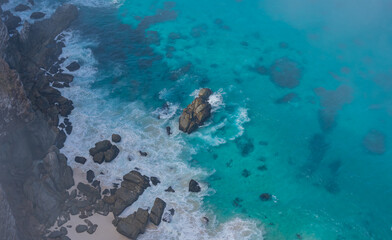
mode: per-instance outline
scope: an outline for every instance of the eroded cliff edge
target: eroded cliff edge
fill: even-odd
[[[66,189],[73,185],[72,170],[67,165],[65,156],[59,153],[57,147],[61,148],[66,136],[64,131],[58,129],[59,115],[66,117],[73,110],[72,101],[62,97],[60,92],[49,85],[55,79],[64,82],[72,81],[72,76],[60,73],[58,59],[65,44],[55,39],[61,32],[68,28],[78,15],[78,9],[72,5],[65,5],[58,8],[50,18],[31,24],[27,22],[23,22],[23,29],[19,31],[9,30],[3,21],[5,12],[1,11],[2,17],[0,21],[0,188],[2,188],[0,199],[2,209],[7,215],[0,216],[0,223],[7,223],[10,231],[0,231],[0,239],[40,239],[46,228],[53,223],[57,213],[52,209],[61,208],[67,194]]]

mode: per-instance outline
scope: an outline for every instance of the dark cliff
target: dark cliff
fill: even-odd
[[[0,187],[0,211],[13,216],[8,219],[0,218],[0,222],[4,222],[11,227],[9,231],[0,231],[0,239],[40,239],[45,228],[53,223],[58,214],[54,209],[60,209],[66,195],[66,189],[73,185],[72,169],[67,164],[66,158],[54,145],[61,147],[65,139],[65,135],[57,127],[59,123],[59,115],[66,116],[73,110],[72,101],[62,97],[59,91],[49,85],[53,78],[71,78],[60,73],[58,59],[64,46],[62,42],[55,41],[55,37],[71,25],[78,15],[77,7],[71,5],[65,5],[58,8],[51,18],[31,24],[25,22],[20,33],[13,31],[12,36],[0,18]]]

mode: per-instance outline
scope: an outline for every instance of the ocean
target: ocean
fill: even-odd
[[[145,175],[158,177],[162,183],[148,189],[139,200],[121,215],[126,216],[139,207],[149,207],[158,196],[176,211],[171,223],[162,223],[157,229],[148,229],[141,239],[392,239],[392,156],[390,139],[392,131],[392,15],[392,3],[387,0],[335,0],[327,1],[305,0],[228,0],[214,1],[108,0],[66,1],[36,0],[32,10],[18,14],[27,20],[32,11],[43,11],[49,15],[60,3],[72,3],[80,7],[79,19],[58,39],[66,43],[62,56],[66,58],[63,67],[76,60],[82,65],[69,89],[61,89],[64,96],[73,100],[75,108],[70,116],[73,128],[62,150],[72,167],[96,171],[98,180],[109,186],[136,167]],[[211,88],[214,93],[209,100],[212,106],[212,118],[201,128],[189,135],[178,131],[178,119],[182,111],[204,87]],[[121,135],[120,154],[113,162],[99,165],[93,162],[87,151],[95,142],[109,138],[114,132]],[[196,194],[187,192],[190,178],[201,182],[202,191]],[[75,156],[84,156],[89,159],[83,167],[73,161]],[[3,7],[11,10],[19,1],[12,1]],[[164,192],[171,185],[176,193]],[[138,151],[148,152],[147,157],[139,156]],[[173,132],[169,137],[166,132],[168,125]],[[271,199],[260,199],[265,192]]]

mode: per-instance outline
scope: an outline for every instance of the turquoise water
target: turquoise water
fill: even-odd
[[[157,174],[180,193],[174,197],[162,192],[166,185],[145,194],[138,206],[150,201],[159,193],[172,206],[181,209],[172,224],[162,225],[163,232],[147,231],[143,239],[158,239],[163,236],[169,239],[245,239],[245,235],[253,239],[261,239],[260,234],[232,235],[243,228],[253,232],[263,228],[265,239],[392,239],[392,177],[391,146],[392,118],[391,17],[389,13],[392,9],[391,1],[349,1],[274,0],[178,1],[168,2],[157,0],[134,1],[127,0],[117,3],[94,1],[83,2],[71,1],[80,7],[80,18],[72,27],[77,36],[65,54],[84,64],[71,89],[64,92],[74,100],[76,108],[71,117],[75,125],[74,132],[68,139],[64,151],[70,156],[84,153],[79,142],[92,142],[109,136],[114,131],[121,132],[125,139],[119,159],[110,166],[87,166],[111,173],[112,180],[134,167],[139,167],[147,174]],[[182,110],[194,97],[194,90],[207,86],[217,93],[213,97],[213,117],[198,132],[188,135],[177,132],[178,118]],[[202,182],[203,192],[196,197],[185,191],[190,175]],[[139,159],[134,153],[139,148],[145,149],[153,155],[148,161]],[[193,236],[191,223],[195,224],[194,229],[208,228],[207,235]],[[213,220],[212,226],[206,227],[198,223],[204,214]],[[172,138],[165,136],[165,126],[171,126],[174,131]],[[264,192],[272,195],[271,201],[261,201],[259,197]],[[196,205],[190,210],[182,205],[191,203]],[[193,213],[188,217],[184,217],[188,211]],[[137,160],[128,162],[129,156]],[[231,219],[243,219],[238,222]]]

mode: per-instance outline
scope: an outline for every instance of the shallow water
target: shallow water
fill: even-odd
[[[109,138],[114,131],[123,136],[120,156],[112,163],[97,166],[90,161],[82,168],[105,173],[98,177],[109,184],[136,166],[145,174],[158,176],[163,183],[150,189],[125,214],[130,213],[136,208],[150,206],[158,195],[177,211],[172,221],[142,235],[142,239],[246,239],[260,239],[263,230],[265,239],[392,239],[391,145],[392,119],[391,21],[389,1],[330,1],[326,2],[306,0],[293,2],[288,0],[232,0],[212,2],[207,0],[166,2],[157,0],[112,2],[71,0],[80,7],[80,17],[68,34],[64,56],[70,56],[63,66],[76,59],[83,64],[72,87],[62,91],[75,102],[75,109],[70,118],[74,125],[74,131],[68,138],[64,150],[74,167],[72,159],[77,155],[88,156],[88,150],[96,141]],[[210,100],[213,106],[213,116],[206,125],[190,136],[177,131],[180,112],[195,96],[195,90],[207,86],[217,93]],[[191,177],[202,182],[203,191],[197,195],[187,193],[187,183]],[[271,193],[272,201],[261,201],[259,197],[263,193]],[[166,134],[165,126],[171,126],[174,133],[169,138]],[[162,191],[171,185],[176,191],[175,195]],[[49,9],[53,9],[58,3],[41,2]],[[146,151],[150,154],[145,159],[136,153],[140,150]],[[208,227],[202,221],[202,216],[208,216],[211,221]]]

